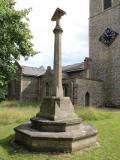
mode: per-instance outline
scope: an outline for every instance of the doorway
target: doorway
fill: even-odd
[[[90,106],[90,95],[88,91],[85,96],[85,105],[86,107]]]

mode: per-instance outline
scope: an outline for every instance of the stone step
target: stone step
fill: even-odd
[[[51,132],[65,132],[73,130],[75,130],[79,129],[80,123],[83,121],[79,118],[73,119],[65,119],[67,120],[63,119],[65,120],[52,121],[48,120],[38,117],[32,117],[34,118],[30,119],[32,123],[31,123],[33,128],[34,128],[40,131]]]
[[[20,144],[25,147],[31,151],[46,152],[73,152],[78,150],[82,150],[89,147],[94,146],[97,144],[96,135],[97,135],[97,131],[92,126],[88,125],[81,124],[79,127],[79,129],[71,131],[65,132],[41,132],[32,128],[31,125],[31,123],[30,122],[19,126],[16,128],[15,129],[15,142],[18,144]]]

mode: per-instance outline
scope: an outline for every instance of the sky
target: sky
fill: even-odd
[[[16,6],[15,6],[17,10],[28,8],[32,8],[32,10],[29,15],[29,26],[33,36],[33,40],[32,41],[34,45],[34,49],[35,51],[39,51],[41,53],[39,53],[33,57],[30,57],[26,62],[21,56],[20,64],[23,65],[31,66],[36,67],[40,67],[42,64],[45,68],[48,66],[53,66],[54,46],[54,37],[53,30],[55,26],[55,22],[51,21],[52,16],[54,13],[57,7],[58,7],[66,12],[66,15],[62,17],[61,22],[61,26],[64,32],[63,31],[62,38],[62,64],[63,66],[76,63],[79,63],[85,60],[83,59],[88,56],[88,39],[89,7],[89,0],[83,0],[85,1],[77,0],[16,0]]]

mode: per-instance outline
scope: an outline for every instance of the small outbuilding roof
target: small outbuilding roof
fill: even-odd
[[[22,66],[22,73],[23,75],[34,76],[39,76],[45,73],[46,70],[45,69],[43,66],[40,66],[40,68],[32,67],[26,66]]]
[[[36,77],[44,75],[46,71],[44,67],[42,66],[41,66],[38,68],[36,67],[22,66],[17,62],[16,64],[22,69],[22,73],[23,75],[32,76],[36,76]],[[63,74],[62,72],[64,78],[69,76],[66,74],[68,73],[78,71],[83,71],[85,69],[84,64],[84,62],[80,63],[78,63],[70,65],[64,66],[63,65],[62,70]]]

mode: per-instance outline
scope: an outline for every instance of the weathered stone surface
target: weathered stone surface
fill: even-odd
[[[52,121],[48,120],[37,117],[35,117],[31,119],[32,125],[32,127],[40,131],[53,132],[63,132],[75,130],[79,129],[80,123],[83,121],[79,118],[73,119],[68,119],[66,120],[62,119],[64,120]]]
[[[61,59],[61,35],[63,31],[60,25],[60,21],[61,17],[65,15],[65,12],[62,10],[58,8],[57,8],[51,20],[54,21],[56,21],[56,25],[53,31],[55,36],[54,49],[54,74],[53,73],[54,79],[53,78],[54,82],[53,89],[53,95],[51,96],[59,97],[63,97],[62,79],[62,74]]]
[[[71,152],[79,150],[96,145],[96,137],[97,131],[93,127],[89,125],[85,125],[81,124],[79,127],[79,129],[71,131],[65,132],[50,132],[52,133],[46,132],[41,132],[31,128],[31,124],[29,123],[25,123],[27,124],[24,124],[15,128],[16,135],[15,136],[15,141],[20,144],[24,145],[26,147],[30,150],[34,151],[49,152]]]
[[[85,96],[87,92],[90,94],[90,106],[103,106],[104,104],[104,82],[102,81],[98,81],[87,79],[77,78],[73,78],[75,79],[64,79],[63,84],[66,84],[66,86],[68,90],[68,95],[71,99],[73,103],[73,104],[80,106],[85,106]]]
[[[37,117],[44,118],[51,120],[56,120],[71,119],[77,118],[77,116],[74,112],[74,108],[71,102],[69,97],[47,97],[49,98],[44,98],[42,104],[41,103],[40,113],[37,114]]]
[[[104,98],[105,100],[104,105],[109,106],[120,106],[120,58],[119,60],[120,53],[120,26],[119,22],[120,16],[120,5],[119,1],[115,0],[112,0],[112,7],[109,8],[105,10],[104,9],[102,0],[91,0],[90,3],[90,15],[89,36],[89,40],[90,44],[89,45],[90,51],[89,53],[92,60],[91,77],[92,78],[98,80],[103,80],[104,82]],[[119,35],[115,40],[109,47],[103,44],[99,41],[99,39],[102,34],[107,28],[110,28],[116,32],[119,33]]]

